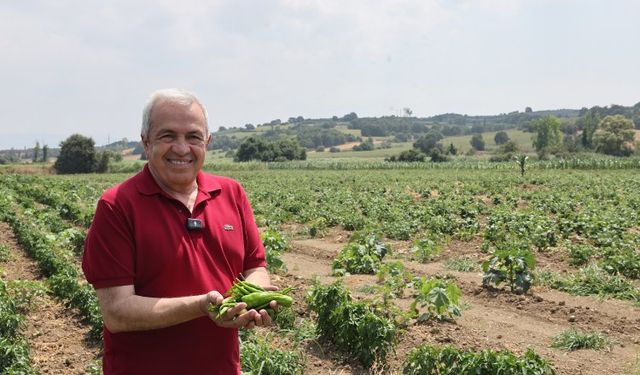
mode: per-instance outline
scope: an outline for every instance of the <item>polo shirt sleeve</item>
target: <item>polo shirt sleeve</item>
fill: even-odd
[[[265,250],[257,228],[251,207],[245,192],[240,186],[239,188],[240,199],[239,201],[242,214],[243,226],[245,229],[244,233],[245,251],[244,264],[243,266],[244,270],[260,267],[266,267]]]
[[[135,247],[131,230],[128,225],[128,221],[124,214],[114,205],[101,198],[98,203],[94,217],[86,238],[82,264],[83,271],[88,282],[93,285],[96,289],[134,284],[134,263]]]

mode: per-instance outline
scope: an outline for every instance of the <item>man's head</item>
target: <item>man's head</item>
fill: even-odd
[[[143,115],[141,133],[142,138],[147,137],[151,126],[151,114],[155,105],[162,102],[169,102],[178,103],[186,105],[189,105],[196,102],[202,110],[205,120],[205,129],[208,135],[208,115],[205,107],[198,99],[195,94],[185,90],[173,88],[165,89],[158,90],[152,93],[143,111]]]
[[[207,145],[210,140],[207,123],[207,116],[205,108],[193,94],[182,90],[172,89],[155,91],[144,109],[141,136],[147,158],[150,171],[160,186],[166,191],[174,193],[189,193],[195,185],[196,176],[204,161]]]

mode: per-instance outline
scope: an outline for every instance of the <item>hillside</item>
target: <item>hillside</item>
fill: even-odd
[[[286,138],[296,139],[307,150],[310,158],[351,158],[355,157],[376,158],[384,158],[412,148],[413,142],[428,133],[435,132],[439,135],[440,143],[447,146],[453,144],[462,154],[471,148],[469,142],[472,134],[482,134],[488,152],[495,149],[494,137],[497,131],[506,131],[510,139],[516,143],[521,151],[531,152],[532,121],[547,116],[554,116],[562,122],[565,134],[575,134],[581,129],[581,119],[588,115],[599,118],[609,115],[621,114],[633,120],[637,129],[640,129],[640,102],[629,107],[617,105],[577,109],[532,110],[528,106],[524,112],[516,111],[494,115],[478,116],[453,113],[448,113],[427,117],[400,116],[360,117],[353,112],[340,117],[306,119],[301,116],[291,117],[285,122],[278,119],[256,125],[248,124],[242,127],[221,127],[213,133],[213,139],[209,147],[214,158],[229,156],[227,152],[236,150],[246,137],[256,136],[271,140]],[[97,151],[107,150],[119,152],[128,160],[137,159],[142,151],[138,141],[129,141],[125,138],[118,141],[96,147]],[[0,150],[0,164],[8,162],[30,162],[33,158],[34,152],[33,148],[25,148],[21,150]],[[351,148],[370,138],[376,150],[353,152]],[[48,158],[55,158],[59,152],[59,148],[48,148]]]

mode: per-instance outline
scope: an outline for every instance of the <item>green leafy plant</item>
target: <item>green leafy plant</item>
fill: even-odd
[[[597,350],[610,349],[611,343],[607,336],[598,332],[586,332],[575,329],[569,329],[555,337],[551,347],[565,349],[571,351],[581,349],[590,349]]]
[[[425,239],[415,240],[411,249],[412,257],[416,260],[422,263],[426,263],[433,260],[441,253],[442,249],[440,245],[433,240],[429,238],[423,238]]]
[[[248,334],[241,340],[240,347],[240,355],[241,365],[243,372],[249,372],[253,375],[303,375],[306,363],[304,353],[298,349],[290,350],[274,347],[274,334],[269,334],[262,336],[255,334]]]
[[[424,276],[414,281],[415,298],[411,305],[411,309],[414,313],[418,321],[424,321],[432,319],[439,320],[450,320],[461,315],[461,310],[459,306],[459,300],[461,292],[455,283],[435,278],[428,280]],[[424,310],[421,314],[418,305]]]
[[[379,270],[382,260],[389,251],[388,246],[381,242],[377,236],[373,235],[354,235],[351,240],[340,252],[332,264],[332,269],[335,275],[345,275],[346,273],[361,274],[374,274]]]
[[[569,254],[569,263],[574,266],[581,266],[586,264],[595,254],[595,248],[586,244],[577,244],[566,246]]]
[[[378,279],[378,282],[382,284],[383,293],[390,298],[395,298],[402,297],[405,289],[412,281],[413,277],[410,273],[406,271],[404,264],[401,262],[393,262],[389,263],[382,264],[376,275]]]
[[[270,272],[278,273],[287,271],[286,265],[284,263],[281,258],[282,254],[288,249],[288,245],[283,235],[275,229],[271,228],[261,233],[261,238],[265,247],[267,267]]]
[[[501,283],[506,282],[512,292],[519,293],[526,293],[532,285],[533,278],[531,272],[535,267],[535,257],[530,251],[518,249],[510,249],[508,250],[497,250],[491,258],[482,263],[483,275],[483,286],[487,287],[491,285],[499,286]]]
[[[463,351],[457,348],[450,346],[441,347],[429,345],[422,345],[410,352],[403,365],[402,375],[468,375],[485,374],[489,375],[510,374],[554,375],[555,371],[548,362],[540,358],[533,350],[529,349],[521,358],[508,351],[498,351],[486,350],[479,352]]]
[[[520,174],[522,178],[525,174],[527,161],[528,160],[528,156],[524,154],[520,154],[515,157],[516,158],[516,162],[520,170]]]
[[[9,260],[10,260],[11,255],[10,253],[10,249],[7,245],[3,244],[0,244],[0,262],[5,262]]]
[[[350,359],[355,360],[367,368],[374,366],[384,366],[386,357],[396,347],[398,330],[393,320],[385,316],[383,312],[378,310],[366,301],[353,302],[349,292],[342,285],[339,280],[329,285],[322,285],[316,282],[312,288],[308,298],[309,307],[317,314],[317,325],[320,339],[332,343],[338,352]],[[336,332],[341,332],[337,336]]]

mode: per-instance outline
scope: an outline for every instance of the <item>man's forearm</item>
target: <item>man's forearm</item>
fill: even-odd
[[[98,289],[97,292],[103,314],[105,326],[113,333],[122,332],[147,330],[163,328],[182,323],[205,315],[206,305],[208,301],[207,295],[202,295],[171,298],[156,298],[139,296],[133,293],[133,289],[126,287]]]

